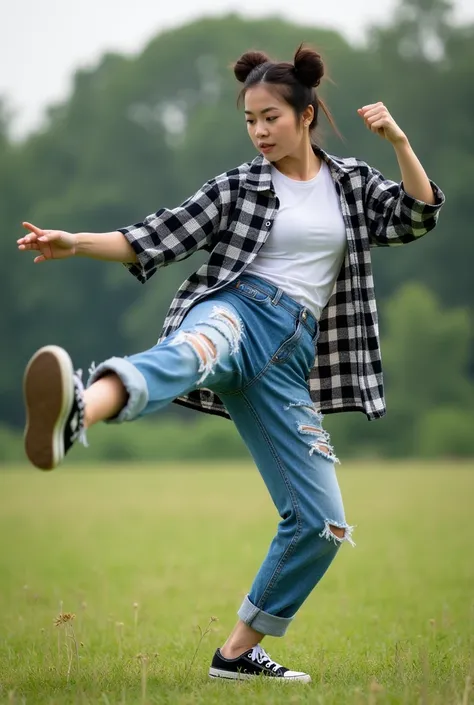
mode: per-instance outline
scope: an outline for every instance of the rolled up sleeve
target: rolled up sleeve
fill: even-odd
[[[210,181],[177,208],[170,210],[164,208],[148,216],[141,222],[117,230],[123,233],[137,255],[137,263],[125,263],[126,268],[141,282],[145,283],[159,268],[186,258],[209,243],[213,234],[219,229],[221,217],[221,202],[219,185],[214,181]]]
[[[402,183],[387,180],[377,170],[372,170],[366,188],[365,209],[372,246],[389,246],[406,244],[420,238],[435,227],[439,216],[439,212],[445,201],[445,196],[441,190],[434,182],[430,181],[435,200],[435,204],[429,204],[414,198],[405,191]]]

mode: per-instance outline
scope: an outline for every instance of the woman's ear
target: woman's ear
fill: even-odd
[[[308,105],[303,112],[302,116],[303,122],[303,126],[308,127],[310,126],[314,118],[314,109],[312,105]]]

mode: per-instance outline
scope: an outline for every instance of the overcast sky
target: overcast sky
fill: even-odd
[[[242,14],[255,17],[278,15],[297,22],[333,27],[354,41],[360,41],[368,24],[380,24],[389,17],[397,0],[292,0],[242,0],[238,3],[227,0],[155,0],[0,0],[0,96],[6,96],[10,105],[16,111],[16,134],[23,134],[39,124],[45,106],[66,97],[70,89],[72,74],[76,68],[93,65],[106,50],[113,50],[126,53],[138,53],[151,37],[164,29],[181,25],[203,15],[221,15],[238,10]],[[455,0],[456,21],[474,21],[474,0]]]

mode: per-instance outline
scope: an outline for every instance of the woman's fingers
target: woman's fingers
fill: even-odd
[[[368,110],[364,113],[364,118],[366,119],[375,116],[375,115],[388,114],[388,110],[385,106],[381,105],[382,106],[377,106]]]
[[[365,106],[364,106],[358,110],[359,114],[365,115],[368,112],[385,106],[382,102],[378,102],[374,104],[369,104]]]
[[[377,113],[369,117],[365,118],[364,122],[369,128],[373,126],[374,124],[382,121],[387,123],[390,121],[390,117],[388,114],[384,113]]]
[[[35,263],[39,263],[45,261],[46,261],[46,257],[43,255],[42,255],[35,257],[36,258],[32,261]]]
[[[377,116],[368,121],[367,120],[367,125],[371,130],[378,129],[387,125],[388,121],[386,117],[383,117]]]
[[[362,117],[368,129],[375,132],[380,130],[380,128],[385,126],[391,118],[387,109],[383,103],[377,103],[375,104],[368,105],[358,110],[358,114]]]
[[[60,239],[61,235],[59,231],[42,230],[30,224],[23,224],[27,227],[35,227],[35,230],[29,234],[17,240],[17,243],[20,249],[39,249],[37,243],[43,244]]]
[[[368,129],[374,132],[378,132],[388,126],[393,120],[385,107],[381,106],[367,111],[363,116],[364,122]]]
[[[22,223],[23,227],[38,237],[44,236],[45,232],[45,231],[31,223],[25,221],[25,222]]]
[[[398,142],[407,141],[406,136],[397,124],[392,116],[384,104],[380,102],[378,103],[365,106],[357,111],[359,115],[364,121],[364,123],[369,130],[392,143],[394,145]]]
[[[29,234],[17,240],[17,245],[27,245],[38,241],[39,242],[46,243],[60,238],[61,233],[57,231],[45,230],[38,227],[28,222],[23,222],[23,226],[31,232]]]
[[[34,242],[45,234],[45,231],[32,224],[28,222],[23,222],[22,224],[25,229],[30,230],[29,234],[17,240],[17,243],[20,247],[20,249],[25,249],[20,246],[24,245],[28,245]],[[31,249],[27,247],[27,249]]]
[[[19,243],[19,249],[22,250],[39,250],[40,248],[37,242],[26,242],[18,241]]]
[[[36,241],[38,236],[34,235],[29,235],[31,236],[26,236],[17,240],[17,244],[20,246],[25,245],[25,246],[30,244]]]
[[[29,222],[25,220],[23,223],[23,227],[39,236],[44,235],[44,230],[43,230],[32,223],[27,223]]]

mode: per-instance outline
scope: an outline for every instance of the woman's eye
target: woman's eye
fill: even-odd
[[[266,120],[268,122],[273,122],[277,120],[278,118],[278,116],[270,116],[272,117],[267,117]],[[255,120],[251,119],[246,119],[246,123],[250,125],[254,124],[255,122]]]

